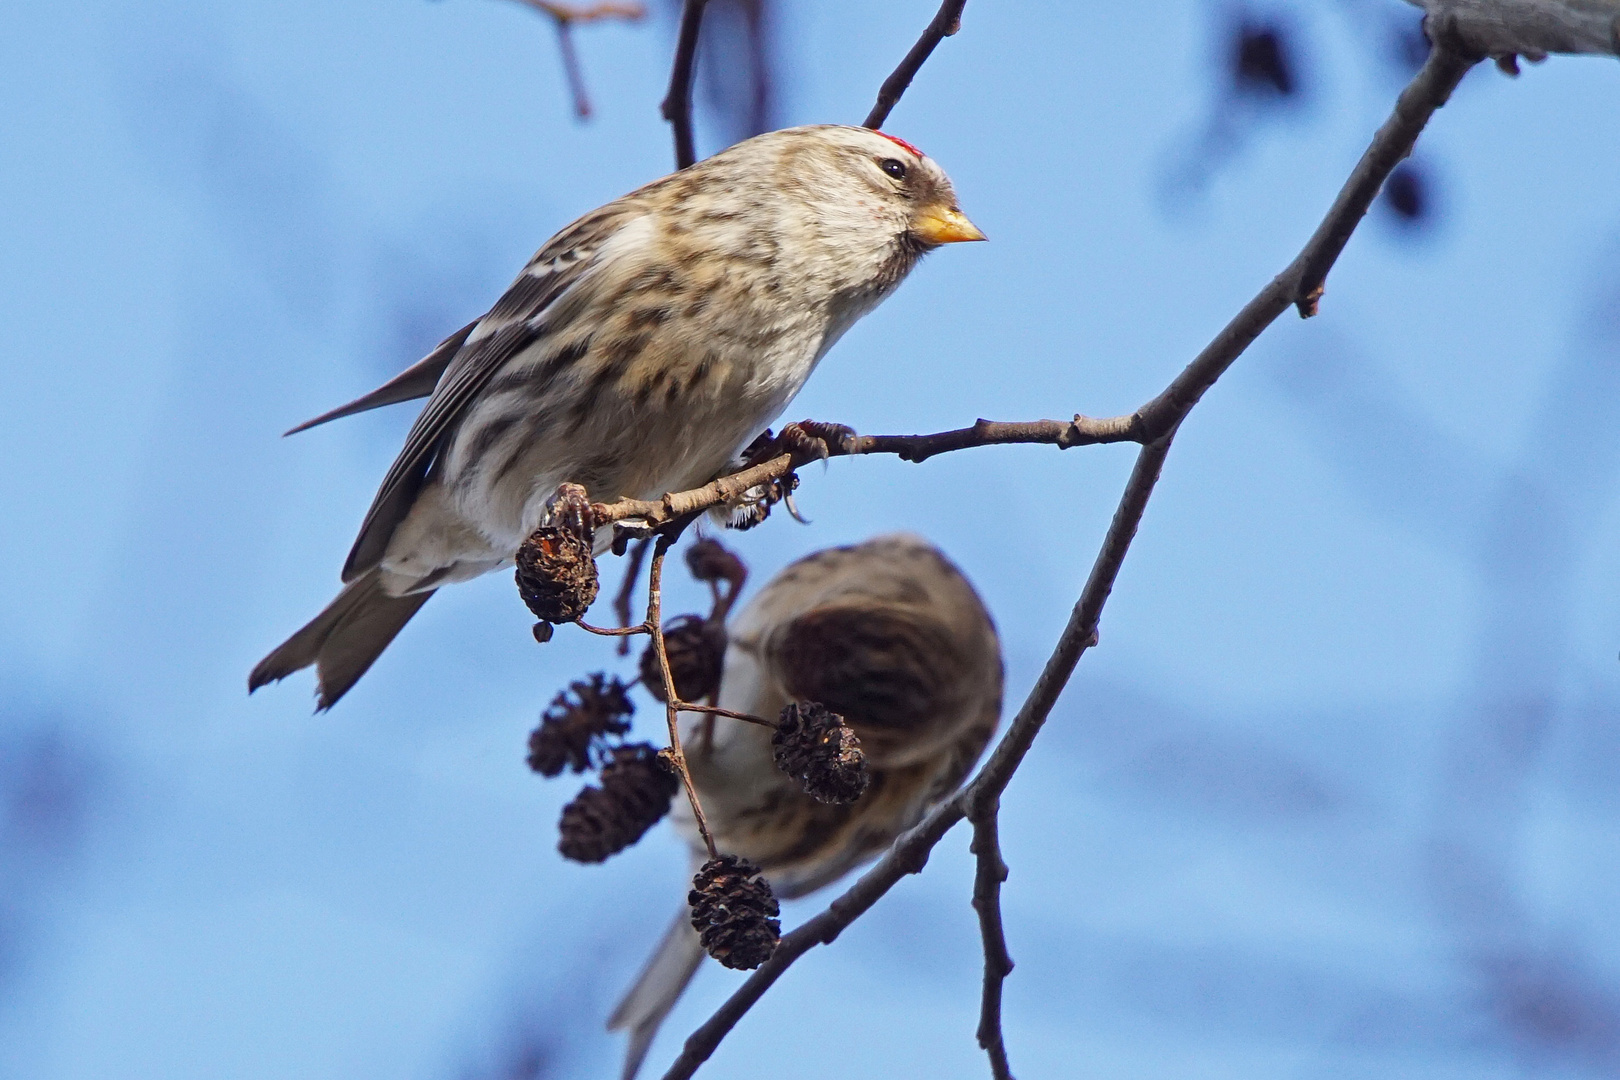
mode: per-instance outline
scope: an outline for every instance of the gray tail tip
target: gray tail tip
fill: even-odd
[[[248,693],[251,695],[264,686],[280,681],[293,672],[273,670],[262,663],[250,673],[248,681]],[[329,695],[325,686],[318,684],[316,691],[316,705],[314,711],[317,715],[331,709],[341,695]]]
[[[250,695],[260,688],[271,683],[280,681],[298,669],[278,661],[278,655],[282,650],[278,649],[255,665],[248,677],[248,691]]]

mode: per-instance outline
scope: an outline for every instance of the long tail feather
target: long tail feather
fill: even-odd
[[[608,1021],[608,1030],[628,1029],[629,1036],[621,1080],[633,1080],[637,1073],[659,1028],[693,976],[705,954],[697,933],[692,926],[688,910],[683,906],[650,960]]]
[[[259,663],[249,676],[249,693],[268,683],[281,679],[312,664],[318,669],[317,712],[329,709],[354,685],[431,594],[431,590],[400,597],[389,596],[382,588],[379,571],[374,570],[350,582],[323,611]]]
[[[477,323],[476,319],[438,345],[432,353],[380,387],[346,404],[296,426],[284,433],[284,438],[331,421],[369,410],[430,395],[441,376]]]

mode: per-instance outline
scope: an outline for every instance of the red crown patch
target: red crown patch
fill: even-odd
[[[896,144],[919,158],[927,156],[916,147],[902,139],[882,131],[875,131],[874,133]]]

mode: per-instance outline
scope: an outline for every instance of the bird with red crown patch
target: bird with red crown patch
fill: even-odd
[[[522,541],[549,517],[548,498],[562,483],[582,484],[591,500],[648,499],[707,483],[785,409],[829,349],[852,324],[891,294],[924,254],[944,244],[985,239],[959,208],[950,180],[936,163],[901,139],[863,128],[812,125],[759,135],[588,213],[550,239],[487,313],[449,336],[427,357],[382,387],[295,430],[414,397],[428,399],[369,509],[342,572],[344,588],[328,607],[263,660],[250,674],[250,690],[314,664],[321,709],[345,694],[435,590],[510,565]]]

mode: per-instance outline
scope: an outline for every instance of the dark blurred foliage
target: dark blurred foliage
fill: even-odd
[[[52,888],[83,840],[96,776],[92,755],[70,737],[65,726],[49,720],[0,716],[0,993],[17,967],[27,961],[26,947],[32,923],[50,903]]]
[[[1289,98],[1297,93],[1296,61],[1292,54],[1291,35],[1277,24],[1244,20],[1238,24],[1229,41],[1229,75],[1233,89],[1238,93],[1270,97]]]
[[[1282,115],[1294,113],[1308,99],[1308,63],[1301,50],[1301,37],[1291,20],[1279,12],[1261,14],[1242,7],[1224,10],[1211,22],[1214,40],[1210,73],[1213,84],[1208,116],[1187,147],[1178,150],[1167,177],[1161,182],[1161,195],[1171,207],[1183,207],[1203,193],[1219,171],[1240,154],[1249,137],[1259,127]]]
[[[1380,196],[1380,204],[1399,225],[1418,229],[1429,221],[1432,209],[1431,182],[1425,169],[1417,162],[1409,160],[1398,165],[1386,182]]]
[[[1214,39],[1210,114],[1200,134],[1180,153],[1161,187],[1168,204],[1176,208],[1202,192],[1222,169],[1238,158],[1252,134],[1284,115],[1296,115],[1312,98],[1312,88],[1322,82],[1313,75],[1313,51],[1300,24],[1282,9],[1238,8],[1226,8],[1210,23]],[[1417,73],[1428,53],[1428,43],[1421,26],[1421,11],[1397,0],[1342,0],[1340,7],[1356,38],[1369,47],[1363,50],[1370,63],[1387,75],[1391,91]],[[1435,180],[1430,170],[1409,162],[1400,167],[1380,195],[1382,207],[1399,226],[1390,235],[1410,238],[1426,230],[1436,220]]]
[[[31,857],[57,857],[69,849],[80,835],[88,795],[89,765],[80,752],[70,747],[60,728],[50,726],[28,731],[9,733],[0,744],[0,844],[6,852]]]
[[[518,1030],[511,1035],[509,1043],[501,1048],[499,1059],[489,1067],[463,1070],[459,1075],[459,1080],[538,1080],[563,1075],[558,1066],[558,1047],[552,1033],[536,1030]]]

